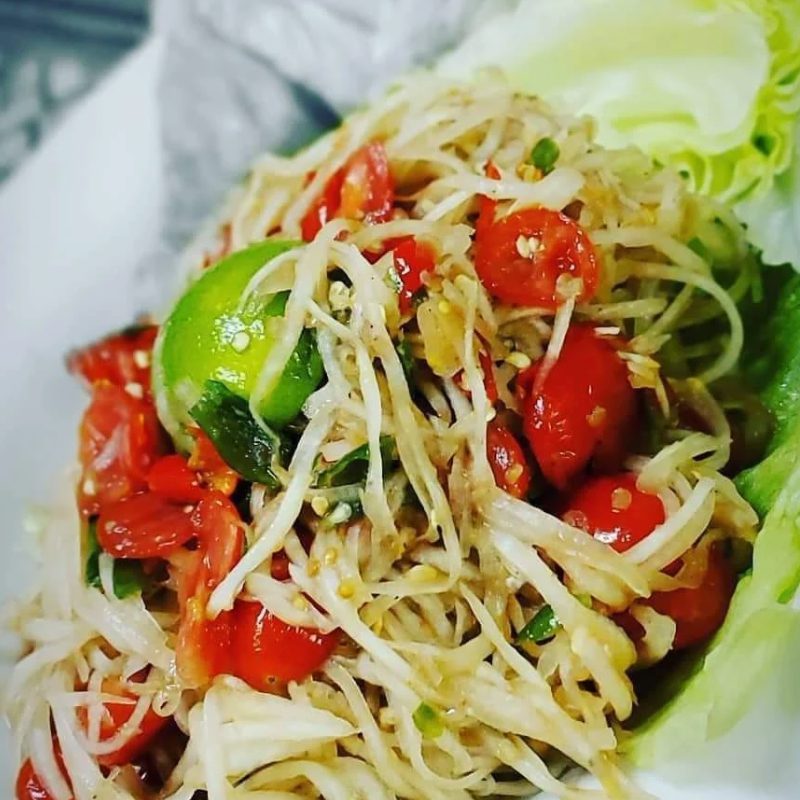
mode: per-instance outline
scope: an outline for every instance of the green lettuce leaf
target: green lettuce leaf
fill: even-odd
[[[651,767],[694,752],[704,743],[728,731],[752,706],[767,682],[778,679],[782,663],[800,642],[800,613],[790,605],[800,584],[800,353],[800,277],[786,269],[767,275],[766,293],[773,298],[745,312],[752,320],[767,318],[767,323],[752,331],[742,362],[749,380],[760,389],[761,398],[774,414],[776,427],[766,459],[737,477],[738,488],[764,519],[755,544],[752,570],[740,580],[725,624],[703,654],[673,666],[672,671],[658,676],[660,683],[646,702],[653,710],[623,744],[623,750],[640,766]]]
[[[692,187],[730,203],[767,196],[777,176],[787,173],[796,155],[794,124],[800,103],[800,4],[795,0],[525,0],[514,11],[492,18],[441,61],[440,71],[462,77],[484,66],[498,65],[517,88],[539,94],[573,112],[590,114],[597,119],[599,140],[611,148],[636,144],[652,156],[683,171]],[[756,245],[769,242],[769,220],[750,206],[745,207]],[[783,250],[776,263],[791,260],[800,263],[800,250],[795,249],[787,259]],[[791,196],[778,193],[771,197],[772,204],[791,202]]]

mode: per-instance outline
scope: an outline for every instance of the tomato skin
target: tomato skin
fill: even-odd
[[[182,551],[170,559],[178,589],[178,598],[181,615],[176,652],[179,673],[187,684],[197,687],[207,684],[214,676],[232,672],[231,626],[232,612],[222,611],[213,621],[206,616],[206,606],[211,593],[227,575],[244,553],[244,533],[237,509],[226,496],[218,492],[211,492],[199,503],[192,517],[199,544],[198,550],[192,552]]]
[[[239,478],[237,474],[221,457],[208,436],[199,427],[193,427],[189,431],[194,440],[194,447],[187,463],[190,469],[198,471],[203,481],[210,488],[229,496],[235,491]]]
[[[341,636],[338,630],[323,634],[316,630],[288,625],[273,615],[259,602],[237,600],[233,610],[233,632],[232,643],[235,674],[258,691],[268,691],[277,683],[303,679],[321,667],[336,647]]]
[[[129,559],[165,558],[180,548],[196,534],[192,507],[173,503],[154,493],[142,492],[104,506],[100,514],[97,525],[97,538],[102,550],[116,558]]]
[[[53,800],[53,799],[34,770],[31,760],[27,759],[22,765],[17,776],[16,787],[16,800]]]
[[[485,219],[486,209],[481,210],[480,224],[476,230],[475,268],[483,284],[496,299],[509,304],[554,309],[562,302],[557,292],[557,280],[562,274],[582,279],[583,285],[577,299],[584,302],[593,296],[597,286],[599,269],[597,256],[592,242],[580,226],[564,214],[544,208],[528,208],[508,215],[492,223],[487,223]],[[538,249],[528,258],[518,252],[517,243],[520,236],[538,241]]]
[[[156,325],[145,325],[110,335],[84,348],[71,352],[67,358],[67,367],[70,372],[81,377],[90,387],[99,382],[106,382],[123,389],[127,386],[140,386],[144,395],[149,395],[151,388],[150,373],[151,353],[158,330]]]
[[[312,204],[301,221],[301,233],[304,241],[309,242],[313,240],[324,225],[335,217],[339,209],[342,186],[344,178],[344,170],[340,169],[329,179],[320,195]]]
[[[83,470],[78,499],[79,507],[85,516],[95,515],[107,504],[121,499],[145,488],[148,470],[162,451],[161,433],[155,410],[151,403],[133,397],[121,388],[109,383],[98,383],[94,389],[91,403],[84,413],[79,430],[79,457]]]
[[[518,499],[524,498],[529,491],[531,480],[531,470],[527,463],[522,447],[514,435],[504,426],[494,420],[487,425],[487,455],[497,486]]]
[[[152,740],[170,721],[170,717],[161,717],[150,708],[142,720],[136,733],[119,749],[110,753],[98,755],[97,761],[101,766],[111,767],[129,764],[144,753]],[[116,733],[130,718],[135,707],[134,705],[105,702],[100,728],[100,742],[105,741],[113,737]],[[101,691],[105,694],[111,694],[135,701],[138,697],[125,689],[119,681],[107,679],[102,682]],[[86,707],[80,707],[78,713],[84,728],[88,727],[88,713]]]
[[[423,286],[423,273],[434,273],[436,256],[434,250],[429,244],[417,241],[413,236],[399,238],[392,247],[395,269],[403,285],[399,298],[400,311],[404,314],[410,311],[413,305],[413,297]]]
[[[629,383],[627,367],[617,354],[614,341],[598,336],[591,325],[573,324],[569,330],[559,357],[539,387],[535,386],[539,363],[519,377],[518,391],[521,398],[525,434],[545,478],[557,488],[563,489],[591,463],[599,471],[612,471],[618,468],[624,458],[630,437],[635,429],[637,402],[635,391]]]
[[[176,453],[159,458],[148,471],[147,482],[149,490],[171,501],[187,503],[196,502],[202,499],[208,491],[201,486],[196,472],[191,469],[184,458]]]
[[[707,639],[720,628],[725,619],[736,584],[736,578],[732,568],[723,554],[718,548],[712,547],[709,556],[708,568],[702,584],[695,588],[682,588],[667,592],[657,592],[652,595],[645,602],[658,612],[672,618],[676,623],[676,632],[672,649],[678,650],[693,646]]]
[[[304,241],[311,241],[325,224],[335,217],[360,220],[370,223],[382,222],[390,218],[394,202],[394,185],[384,145],[378,141],[371,141],[352,154],[344,166],[329,179],[321,194],[312,204],[301,222],[301,232]]]
[[[561,515],[562,519],[585,530],[596,539],[609,545],[618,552],[624,552],[651,533],[656,527],[665,521],[665,511],[661,499],[656,495],[644,492],[637,488],[635,473],[620,473],[611,475],[589,477],[571,493],[564,503],[565,510]]]

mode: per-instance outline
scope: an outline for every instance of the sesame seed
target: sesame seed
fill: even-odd
[[[315,496],[311,501],[311,507],[315,514],[320,517],[324,516],[327,512],[329,508],[329,501],[325,497],[319,496]]]
[[[593,409],[587,416],[586,419],[589,425],[594,428],[601,426],[605,420],[607,413],[607,411],[605,407],[597,405]]]
[[[633,498],[630,491],[622,487],[618,487],[612,492],[611,501],[612,508],[615,510],[624,510],[630,507]]]
[[[82,490],[84,494],[88,496],[92,496],[96,494],[96,485],[92,479],[87,477],[83,482],[82,486]]]
[[[141,384],[134,382],[126,384],[125,391],[130,395],[138,399],[142,398],[144,394],[143,388]]]
[[[507,483],[514,484],[520,479],[524,471],[524,466],[520,464],[516,464],[505,471],[504,476]]]
[[[308,602],[302,595],[298,595],[293,598],[292,603],[295,608],[301,611],[307,610],[308,606]]]
[[[134,350],[133,357],[134,363],[138,368],[142,369],[146,369],[150,364],[150,355],[148,351],[144,350]]]
[[[530,252],[527,237],[521,234],[518,237],[516,241],[516,249],[519,255],[524,258],[530,258],[531,253]]]
[[[505,362],[519,370],[527,369],[531,365],[532,361],[526,354],[519,351],[514,351],[506,357]]]
[[[231,346],[236,352],[241,353],[245,351],[249,347],[250,341],[250,337],[248,333],[244,331],[239,331],[234,336],[231,342]]]

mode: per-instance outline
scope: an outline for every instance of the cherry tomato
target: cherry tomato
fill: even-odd
[[[561,515],[564,520],[587,531],[596,539],[609,545],[618,552],[623,552],[647,536],[666,519],[662,500],[656,495],[644,492],[637,488],[635,473],[620,473],[613,475],[590,477],[571,493],[564,503],[565,510]]]
[[[216,675],[231,672],[231,612],[222,612],[213,620],[207,618],[206,607],[211,593],[227,575],[244,553],[244,534],[239,514],[232,502],[225,495],[214,491],[200,502],[191,518],[200,544],[197,551],[175,553],[170,559],[178,589],[178,598],[181,615],[176,652],[178,668],[182,678],[190,685],[199,687],[206,684]]]
[[[496,421],[491,421],[487,427],[487,456],[497,485],[502,489],[517,498],[524,498],[527,494],[530,487],[531,477],[531,471],[526,461],[524,453],[520,444],[514,435],[505,427]]]
[[[83,469],[83,476],[79,492],[79,505],[85,516],[97,514],[104,505],[117,501],[145,487],[148,470],[162,451],[159,425],[155,410],[151,403],[133,397],[124,390],[112,384],[98,383],[94,388],[92,400],[83,416],[79,432],[80,445],[79,456]]]
[[[27,759],[20,768],[17,778],[15,790],[16,800],[54,800],[45,787],[41,778],[36,774],[31,760]],[[62,774],[69,782],[58,742],[53,739],[55,758]]]
[[[400,312],[406,314],[412,307],[413,296],[423,287],[422,277],[424,273],[432,273],[435,269],[435,251],[429,244],[417,241],[413,237],[409,236],[398,239],[392,248],[393,252],[395,269],[403,285],[399,298]]]
[[[192,506],[173,503],[154,493],[143,492],[103,506],[97,524],[97,537],[100,547],[107,553],[117,558],[142,559],[169,556],[196,535]]]
[[[478,216],[475,227],[477,236],[483,235],[487,229],[491,227],[495,220],[497,201],[487,196],[481,195],[478,199]],[[499,170],[492,161],[488,161],[485,168],[485,172],[486,176],[494,180],[500,180],[502,176]]]
[[[301,230],[304,241],[312,241],[323,225],[335,217],[362,220],[371,223],[384,221],[390,217],[394,201],[394,186],[385,149],[381,142],[374,141],[365,145],[353,154],[343,167],[330,178],[319,198],[314,201],[301,222]]]
[[[145,752],[153,738],[170,722],[170,718],[161,716],[149,709],[142,720],[135,734],[121,747],[113,752],[97,756],[97,760],[100,765],[108,767],[125,765],[130,763]],[[132,703],[116,703],[106,700],[100,723],[100,742],[111,739],[130,718],[135,707]],[[102,682],[101,691],[105,694],[116,695],[125,700],[137,701],[137,696],[128,690],[117,680],[107,679]],[[88,711],[86,707],[79,707],[78,715],[84,727],[88,728]]]
[[[232,502],[224,495],[218,492],[213,492],[201,500],[191,518],[195,527],[203,554],[203,571],[201,578],[210,593],[222,581],[241,558],[244,551],[244,530],[238,511]]]
[[[499,396],[494,371],[494,364],[489,354],[485,351],[481,349],[478,354],[478,358],[483,374],[483,378],[484,386],[489,404],[494,405],[497,401]]]
[[[702,584],[695,588],[683,588],[667,592],[656,592],[646,602],[658,612],[671,617],[676,623],[676,632],[673,648],[677,650],[689,647],[705,640],[718,630],[724,621],[735,587],[736,581],[734,572],[727,560],[719,549],[712,547],[709,556],[708,568]]]
[[[189,432],[194,439],[194,447],[187,464],[191,469],[199,471],[203,482],[213,489],[229,496],[235,491],[238,481],[238,475],[221,457],[207,435],[199,427],[192,427]]]
[[[90,387],[99,382],[107,382],[122,389],[129,387],[146,395],[150,394],[150,366],[153,346],[158,330],[153,324],[131,328],[105,338],[77,351],[73,351],[66,360],[69,372],[81,376]]]
[[[190,468],[184,458],[177,454],[171,454],[158,459],[149,470],[147,477],[148,488],[153,492],[169,500],[176,502],[190,503],[200,501],[207,492],[200,484],[197,473]]]
[[[271,561],[271,577],[276,580],[281,581],[286,581],[290,579],[289,567],[290,563],[288,556],[284,550],[280,550],[273,554]],[[303,530],[299,532],[298,536],[303,547],[308,554],[313,538],[311,531]]]
[[[594,247],[587,234],[571,219],[562,213],[543,208],[528,208],[508,215],[490,224],[481,223],[476,230],[475,268],[481,280],[489,292],[500,301],[511,304],[555,309],[561,302],[557,292],[557,280],[562,275],[570,275],[583,281],[579,299],[583,301],[590,299],[596,290],[599,266]],[[529,254],[523,256],[517,246],[522,240]]]
[[[339,643],[340,633],[336,630],[328,634],[323,634],[316,630],[288,625],[273,615],[261,603],[240,600],[234,605],[232,622],[233,634],[234,671],[236,675],[258,690],[269,690],[274,684],[303,679],[321,667]]]
[[[301,231],[303,240],[308,242],[313,240],[321,228],[336,216],[340,206],[342,186],[344,178],[344,170],[340,169],[328,180],[321,194],[312,204],[301,221]]]
[[[618,468],[625,454],[630,435],[635,429],[637,406],[635,391],[629,383],[627,368],[616,352],[615,341],[597,335],[592,325],[572,324],[558,359],[537,389],[535,384],[539,363],[518,377],[518,390],[521,397],[525,433],[544,476],[557,488],[563,489],[590,463],[600,471],[611,471]]]

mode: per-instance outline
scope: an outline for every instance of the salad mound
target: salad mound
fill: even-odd
[[[753,635],[753,619],[785,620],[778,607],[798,581],[792,561],[771,581],[760,564],[784,547],[794,507],[794,477],[777,497],[759,534],[759,512],[767,467],[795,433],[780,414],[777,389],[760,401],[740,366],[745,329],[742,310],[761,302],[763,287],[756,257],[729,208],[690,191],[683,177],[634,149],[609,150],[596,143],[592,121],[569,117],[491,76],[471,85],[426,74],[408,80],[308,148],[290,157],[263,156],[225,209],[215,240],[204,243],[187,288],[164,321],[122,331],[71,355],[69,364],[92,398],[81,422],[77,497],[43,529],[43,581],[15,621],[31,648],[11,676],[7,705],[21,756],[17,800],[87,798],[451,798],[523,796],[542,789],[564,798],[592,797],[564,775],[572,765],[594,774],[609,798],[636,797],[619,751],[656,753],[687,717],[680,710],[717,704],[714,664]],[[712,643],[686,691],[632,740],[627,735],[646,676],[676,670],[681,656],[699,656]]]

